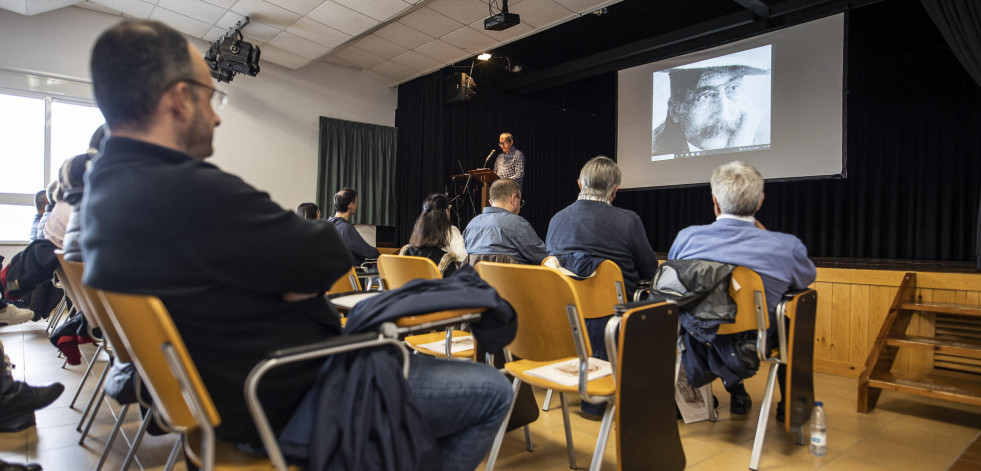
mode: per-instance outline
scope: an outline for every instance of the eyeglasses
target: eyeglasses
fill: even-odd
[[[222,110],[226,107],[228,100],[228,95],[224,92],[214,87],[197,81],[192,79],[178,79],[166,87],[165,89],[177,83],[184,82],[188,83],[211,90],[210,103],[213,109],[218,110]]]
[[[523,208],[525,204],[525,200],[524,199],[520,199],[520,205],[519,207]]]

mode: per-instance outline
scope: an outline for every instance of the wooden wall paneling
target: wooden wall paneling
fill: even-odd
[[[849,346],[849,363],[854,364],[864,364],[868,356],[869,347],[870,301],[870,285],[850,285],[851,291]]]
[[[851,310],[851,290],[849,284],[841,283],[834,283],[832,287],[832,301],[830,349],[831,357],[831,361],[849,363],[850,338],[849,334]]]
[[[824,360],[831,359],[830,348],[831,305],[832,295],[831,297],[832,283],[815,282],[812,286],[817,292],[818,296],[818,300],[815,324],[815,348],[814,355],[815,359]]]

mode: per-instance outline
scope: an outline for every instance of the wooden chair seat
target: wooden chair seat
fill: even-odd
[[[414,350],[430,356],[445,356],[445,351],[441,350],[434,350],[422,347],[422,345],[430,344],[436,342],[445,341],[446,337],[446,332],[431,332],[433,333],[422,334],[406,337],[405,341],[408,346]],[[468,349],[456,352],[451,352],[451,356],[455,358],[472,358],[474,355],[474,349]],[[458,330],[452,330],[451,334],[452,338],[471,336],[473,335],[469,332]]]
[[[528,370],[572,359],[577,357],[570,357],[557,361],[543,361],[521,360],[506,363],[505,368],[509,373],[518,378],[523,382],[539,387],[552,389],[560,392],[569,393],[578,393],[578,385],[568,386],[527,374]],[[616,390],[616,386],[612,375],[610,375],[588,382],[587,391],[590,395],[605,396],[613,396]]]

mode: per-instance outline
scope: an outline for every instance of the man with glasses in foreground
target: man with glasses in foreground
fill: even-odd
[[[340,333],[339,317],[321,294],[352,266],[351,254],[332,225],[309,221],[276,205],[268,195],[203,160],[212,154],[213,129],[221,123],[209,99],[221,107],[225,96],[214,88],[202,55],[178,32],[156,21],[124,22],[101,34],[93,49],[91,63],[94,93],[111,134],[90,170],[82,214],[82,247],[86,268],[83,282],[103,290],[159,296],[169,311],[223,420],[215,433],[226,441],[256,445],[260,442],[243,397],[243,385],[248,372],[267,352],[322,341]],[[498,426],[507,414],[512,394],[507,380],[492,368],[481,364],[430,359],[423,368],[414,356],[408,386],[415,403],[434,436],[419,437],[419,443],[437,443],[446,469],[473,469],[488,451]],[[275,432],[281,431],[315,381],[322,361],[289,364],[272,370],[259,387],[259,395]]]
[[[463,234],[467,253],[474,255],[509,255],[524,264],[540,264],[548,254],[544,243],[529,223],[522,217],[518,215],[524,202],[521,198],[520,188],[516,181],[508,178],[502,178],[495,181],[489,189],[489,206],[484,208],[482,213],[470,221]]]

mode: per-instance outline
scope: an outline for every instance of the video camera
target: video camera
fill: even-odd
[[[240,73],[255,76],[260,72],[259,61],[261,50],[245,40],[240,30],[249,23],[249,18],[247,17],[230,29],[229,33],[212,43],[204,58],[211,71],[211,75],[220,82],[231,82],[235,74]]]

